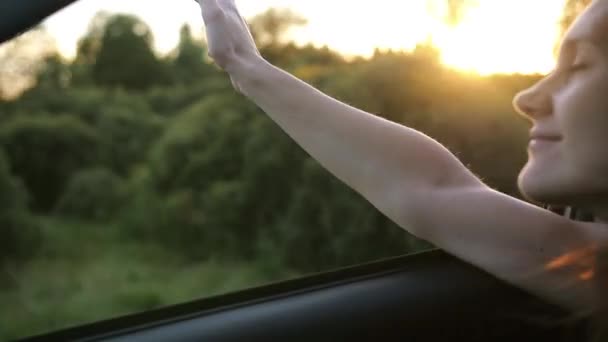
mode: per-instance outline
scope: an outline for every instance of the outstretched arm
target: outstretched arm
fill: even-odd
[[[342,103],[326,95],[302,81],[270,64],[260,56],[250,35],[244,20],[240,16],[232,0],[202,0],[203,16],[206,23],[210,54],[218,64],[228,72],[236,88],[259,106],[276,123],[306,151],[330,172],[363,196],[390,218],[398,222],[413,220],[420,202],[420,194],[428,192],[430,187],[469,186],[481,186],[481,182],[477,179],[443,146],[422,133]]]
[[[576,263],[555,262],[574,251],[589,251],[598,237],[604,238],[605,234],[593,225],[581,225],[490,189],[478,179],[443,146],[422,133],[357,109],[333,99],[265,61],[259,54],[244,21],[239,14],[233,0],[200,0],[207,29],[210,54],[218,64],[228,72],[236,88],[263,109],[280,127],[325,168],[363,196],[388,217],[411,233],[509,282],[570,308],[590,308],[594,300],[589,281],[585,280],[586,268]]]

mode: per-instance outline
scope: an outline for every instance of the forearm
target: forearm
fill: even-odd
[[[306,151],[324,167],[367,199],[391,218],[396,219],[408,206],[405,200],[416,201],[414,194],[433,186],[448,186],[477,180],[450,152],[437,142],[422,133],[352,107],[333,99],[294,77],[262,60],[258,60],[248,67],[231,73],[233,79],[243,93],[253,101]]]

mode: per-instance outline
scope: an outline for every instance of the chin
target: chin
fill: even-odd
[[[558,163],[542,161],[530,159],[518,176],[518,186],[520,193],[528,200],[540,204],[546,204],[562,206],[591,207],[608,199],[608,179],[604,176],[607,171],[599,172],[593,172],[585,171],[593,168],[583,166],[581,162],[572,163],[577,168],[568,168]]]
[[[529,165],[526,165],[519,175],[518,180],[518,186],[520,193],[528,200],[537,203],[559,205],[567,205],[568,201],[565,191],[566,190],[563,183],[550,178],[547,172],[542,173]]]
[[[518,182],[518,187],[520,192],[525,199],[532,202],[541,203],[547,203],[544,195],[543,197],[543,192],[539,190],[537,186],[534,186],[528,182],[528,180],[520,175]]]

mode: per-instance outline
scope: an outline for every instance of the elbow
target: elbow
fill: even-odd
[[[452,197],[455,191],[462,191],[468,189],[486,187],[483,183],[471,173],[467,171],[460,174],[448,174],[440,175],[433,179],[429,178],[425,181],[413,184],[412,182],[405,182],[398,186],[394,186],[386,192],[389,194],[387,201],[387,215],[398,225],[409,233],[420,239],[431,241],[436,230],[442,227],[435,227],[437,221],[436,218],[440,213],[440,209],[437,204],[439,197],[449,193]]]
[[[430,206],[428,205],[429,197],[432,191],[430,186],[412,186],[411,183],[392,187],[386,191],[384,199],[384,205],[378,207],[385,215],[401,228],[418,238],[427,240],[428,229],[425,229],[425,222],[429,222],[428,217],[430,214]]]

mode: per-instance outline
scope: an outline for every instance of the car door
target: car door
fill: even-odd
[[[301,341],[405,341],[465,340],[470,341],[584,341],[587,331],[587,322],[571,318],[568,313],[545,303],[513,287],[438,250],[434,250],[342,269],[183,304],[135,315],[123,317],[29,338],[23,341],[136,341],[140,342],[163,341],[269,341],[278,340]]]

